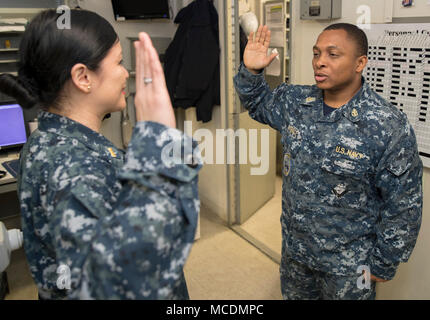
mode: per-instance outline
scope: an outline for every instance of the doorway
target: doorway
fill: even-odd
[[[232,80],[238,69],[241,61],[240,35],[239,16],[248,10],[255,13],[261,25],[265,22],[264,12],[274,12],[279,15],[278,26],[282,26],[282,36],[284,40],[289,34],[289,17],[290,1],[239,0],[219,2],[220,26],[220,38],[224,46],[223,65],[226,77],[224,90],[226,94],[224,104],[226,106],[225,121],[234,131],[242,129],[247,130],[256,129],[262,138],[264,129],[269,131],[268,145],[266,148],[269,160],[269,169],[265,175],[250,175],[251,163],[241,164],[237,160],[234,165],[229,165],[227,177],[228,201],[228,225],[232,230],[279,264],[281,257],[281,229],[280,218],[282,210],[282,146],[280,142],[280,135],[274,130],[251,119],[247,111],[243,108],[235,91]],[[273,88],[289,79],[289,55],[288,40],[284,46],[280,44],[278,38],[278,43],[274,43],[280,54],[279,70],[275,70],[270,75],[266,72],[265,77],[270,87]],[[236,157],[240,152],[238,144],[236,144]],[[257,144],[257,149],[262,151],[261,145]],[[262,143],[263,139],[257,139],[258,143]]]

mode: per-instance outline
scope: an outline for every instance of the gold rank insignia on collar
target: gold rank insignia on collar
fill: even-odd
[[[353,117],[357,117],[358,115],[358,111],[354,108],[353,107],[351,114]]]
[[[317,99],[314,97],[307,97],[305,101],[307,102],[305,103],[310,103],[315,101]]]
[[[298,129],[291,125],[289,125],[288,128],[287,128],[290,133],[293,137],[297,137],[298,136],[300,132],[299,133]]]
[[[110,153],[112,157],[116,158],[116,154],[114,150],[112,149],[114,148],[109,147],[108,150]]]

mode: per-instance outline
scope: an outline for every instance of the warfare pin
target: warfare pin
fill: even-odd
[[[334,193],[338,198],[344,195],[347,191],[347,186],[345,184],[341,183],[342,184],[338,184],[335,188],[334,186],[333,190]]]

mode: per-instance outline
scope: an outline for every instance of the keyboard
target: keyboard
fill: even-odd
[[[0,186],[7,184],[14,183],[17,181],[17,177],[19,165],[19,154],[17,153],[0,153],[0,170],[6,172],[6,175],[1,178],[0,179]]]
[[[19,159],[14,160],[8,161],[2,163],[3,167],[16,179],[18,175],[19,165]]]

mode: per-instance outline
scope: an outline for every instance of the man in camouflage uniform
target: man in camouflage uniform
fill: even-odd
[[[266,56],[270,40],[270,30],[260,27],[254,41],[251,33],[244,55],[244,61],[235,77],[235,86],[242,102],[253,119],[271,126],[282,134],[284,156],[282,212],[282,260],[280,268],[282,294],[285,299],[375,299],[375,282],[383,282],[393,278],[399,263],[407,261],[415,245],[421,223],[422,207],[422,163],[419,157],[415,135],[405,115],[374,92],[361,75],[367,61],[367,38],[363,31],[350,24],[338,24],[327,27],[320,35],[314,47],[313,66],[317,85],[309,86],[282,84],[271,92],[261,72],[277,55]],[[359,285],[364,265],[371,274],[371,285]]]
[[[195,144],[190,138],[171,128],[159,123],[149,121],[137,123],[126,155],[101,135],[85,126],[66,117],[42,111],[39,115],[39,129],[32,134],[21,155],[19,190],[22,214],[22,224],[25,240],[24,245],[31,272],[39,290],[39,296],[43,299],[188,299],[188,294],[183,273],[183,267],[194,239],[199,209],[197,178],[201,160],[198,156],[189,164],[193,154],[185,154],[185,161],[174,159],[170,164],[162,159],[162,149],[170,143]]]

